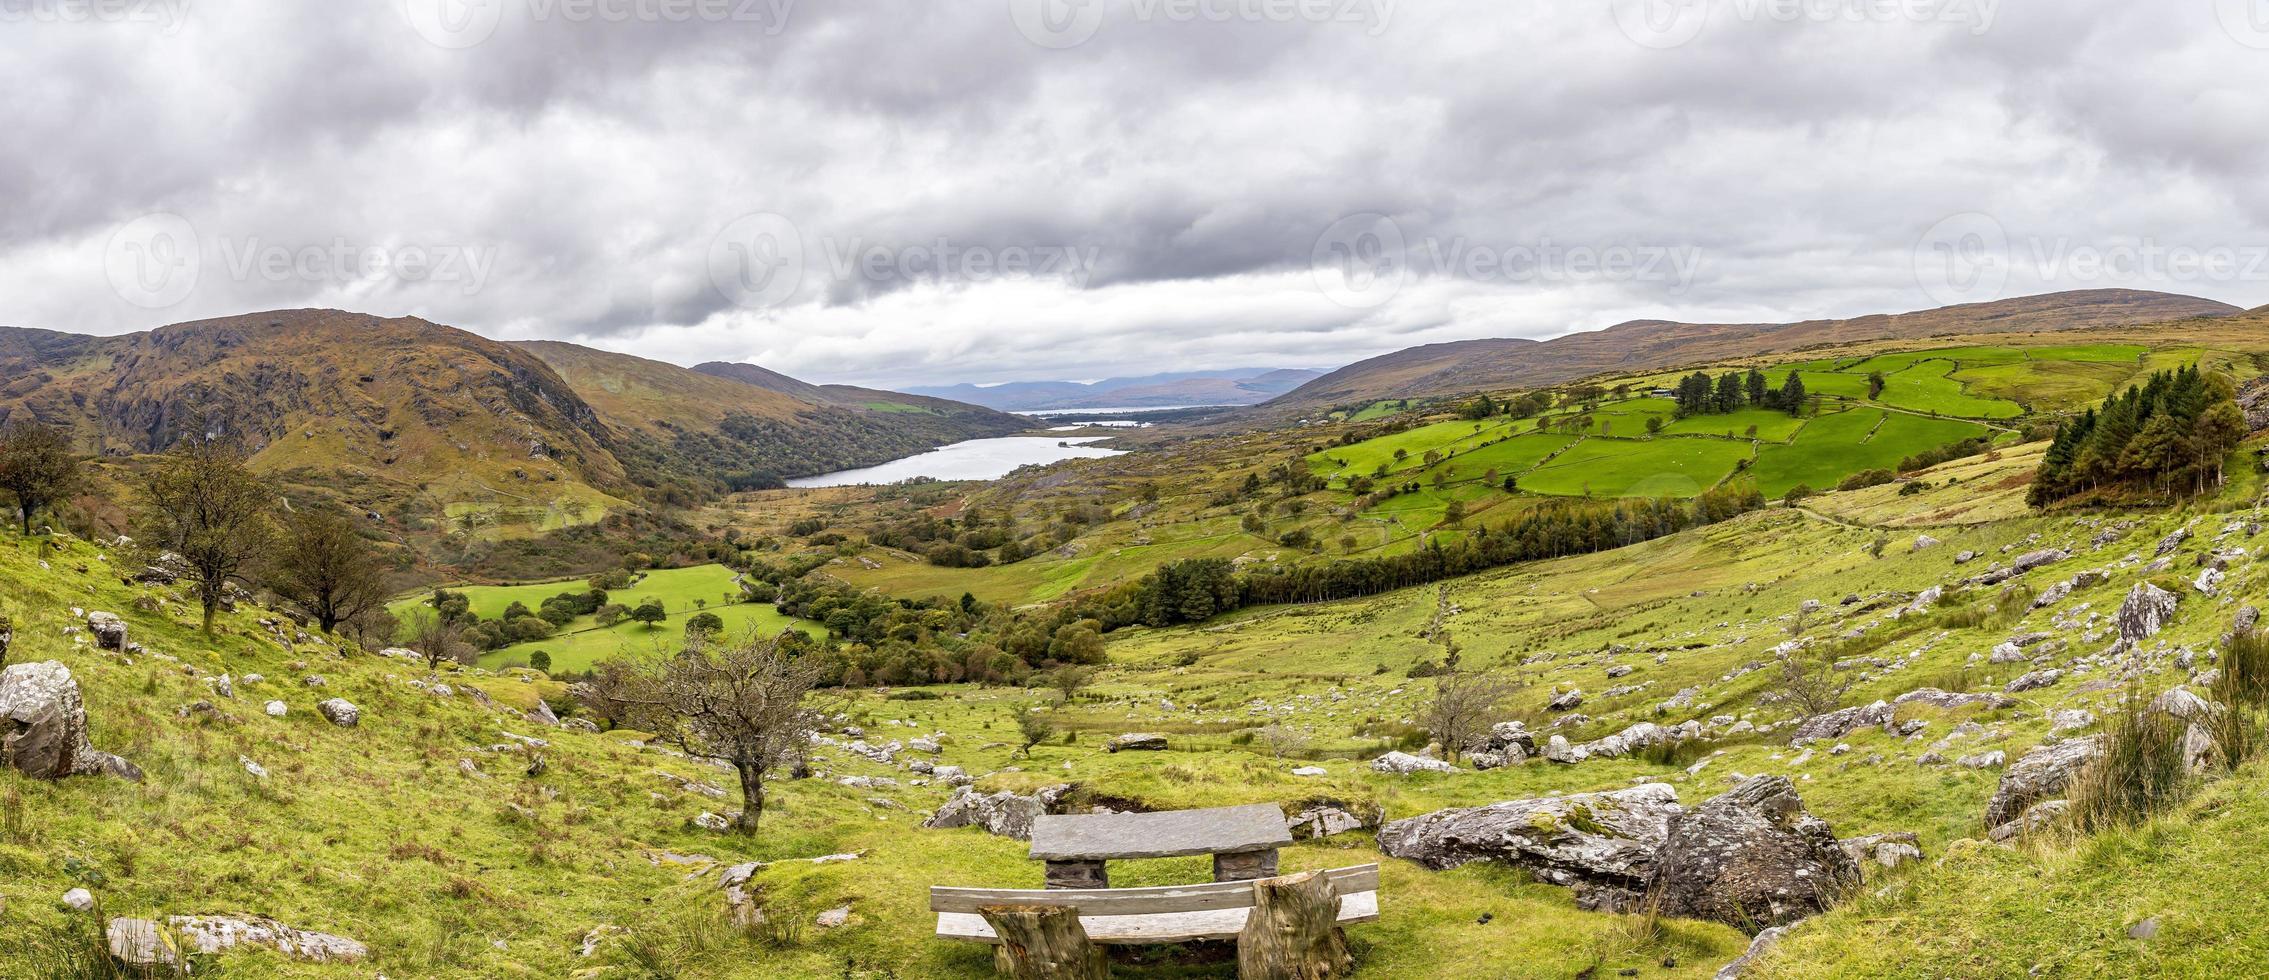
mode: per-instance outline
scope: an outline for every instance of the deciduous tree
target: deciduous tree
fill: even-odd
[[[233,440],[191,437],[184,440],[149,472],[143,484],[148,506],[145,522],[159,546],[180,555],[192,572],[203,613],[203,628],[208,634],[228,588],[265,553],[272,535],[272,513],[278,501],[271,489],[248,468],[245,451]]]

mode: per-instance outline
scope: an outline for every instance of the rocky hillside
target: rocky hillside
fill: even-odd
[[[1778,324],[1702,324],[1641,320],[1548,340],[1490,339],[1420,346],[1359,362],[1306,384],[1265,406],[1280,413],[1381,400],[1564,383],[1610,371],[1642,371],[1866,340],[2047,331],[2156,323],[2194,317],[2222,317],[2241,312],[2237,307],[2198,298],[2137,290],[2106,289],[2056,293],[1900,314]]]
[[[507,344],[415,318],[382,318],[335,310],[293,310],[177,324],[142,333],[100,338],[0,327],[0,419],[26,417],[69,427],[85,451],[120,459],[164,450],[185,436],[221,432],[245,438],[259,468],[298,493],[331,496],[380,517],[410,539],[450,533],[509,539],[595,522],[610,513],[894,459],[953,441],[1021,430],[1025,421],[972,406],[901,396],[858,403],[828,389],[815,396],[776,392],[653,361],[557,343]]]

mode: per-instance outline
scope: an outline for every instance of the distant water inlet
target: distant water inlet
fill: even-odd
[[[788,480],[789,487],[804,488],[890,484],[922,476],[942,480],[993,480],[1004,476],[1021,467],[1078,458],[1100,458],[1121,455],[1122,451],[1097,448],[1086,445],[1109,437],[1052,438],[1044,437],[1006,437],[965,441],[876,466]]]

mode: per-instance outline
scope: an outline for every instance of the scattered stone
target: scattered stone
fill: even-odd
[[[1672,817],[1682,812],[1675,789],[1667,784],[1651,783],[1624,790],[1502,802],[1478,807],[1450,809],[1387,823],[1379,832],[1378,843],[1384,853],[1442,871],[1475,861],[1496,860],[1528,870],[1541,881],[1577,889],[1579,901],[1589,908],[1621,908],[1643,894]]]
[[[1747,949],[1740,957],[1726,965],[1713,975],[1713,980],[1739,980],[1750,967],[1790,932],[1793,927],[1781,926],[1766,929],[1756,935]]]
[[[286,717],[288,710],[287,704],[279,700],[267,701],[264,709],[266,714],[271,717],[278,718]]]
[[[1667,915],[1709,919],[1742,927],[1785,925],[1825,910],[1845,888],[1860,881],[1859,865],[1840,845],[1826,822],[1808,814],[1789,780],[1781,776],[1756,776],[1691,810],[1671,818],[1649,891]]]
[[[852,911],[850,905],[844,905],[819,913],[815,918],[815,925],[824,929],[836,929],[848,924]]]
[[[1964,768],[1979,769],[1995,768],[2004,765],[2006,760],[2006,753],[2002,750],[1993,750],[1987,752],[1968,755],[1957,759],[1955,764]]]
[[[78,912],[90,912],[94,907],[95,901],[90,891],[83,888],[73,888],[64,893],[61,899],[62,904]]]
[[[2138,922],[2128,928],[2127,933],[2129,938],[2141,941],[2155,938],[2159,930],[2159,921],[2155,916]]]
[[[1320,777],[1329,775],[1328,770],[1315,766],[1306,766],[1296,768],[1291,771],[1291,775],[1306,777]]]
[[[249,774],[259,779],[267,779],[270,773],[261,765],[245,756],[240,755],[238,760],[242,768]]]
[[[1890,832],[1843,840],[1839,844],[1854,861],[1862,865],[1872,861],[1884,868],[1895,868],[1909,862],[1920,860],[1919,837],[1911,832]]]
[[[2063,671],[2058,669],[2044,669],[2029,672],[2009,682],[2004,688],[2005,692],[2014,694],[2051,686],[2063,677]]]
[[[1287,828],[1295,840],[1318,839],[1352,831],[1376,828],[1384,815],[1376,805],[1364,808],[1365,814],[1352,813],[1344,804],[1332,802],[1320,802],[1309,805],[1287,818]]]
[[[88,726],[80,688],[66,666],[56,660],[12,665],[0,672],[0,765],[39,779],[60,779],[75,775],[111,774],[137,783],[144,777],[140,769],[126,760],[94,749],[88,738]]]
[[[1940,540],[1927,534],[1921,534],[1913,541],[1911,550],[1917,552],[1936,547],[1941,544]]]
[[[1547,704],[1548,709],[1557,712],[1573,711],[1583,703],[1584,695],[1580,689],[1572,689],[1554,695]]]
[[[1114,737],[1105,746],[1105,751],[1109,753],[1124,751],[1162,751],[1168,748],[1167,736],[1154,733],[1129,733]]]
[[[2059,734],[2086,728],[2098,721],[2096,715],[2084,709],[2067,709],[2056,711],[2051,715],[2052,733]]]
[[[344,699],[334,698],[322,702],[317,706],[320,714],[334,725],[343,728],[353,728],[359,724],[359,708]]]
[[[94,611],[86,613],[85,620],[89,633],[94,637],[98,648],[122,652],[126,650],[128,629],[124,621],[116,615],[108,612]]]
[[[1994,827],[1987,837],[1994,843],[2001,843],[2040,831],[2061,821],[2069,813],[2069,802],[2061,798],[2038,803],[2026,809],[2020,817]]]

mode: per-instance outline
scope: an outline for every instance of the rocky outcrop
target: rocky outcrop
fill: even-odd
[[[1501,802],[1484,806],[1450,809],[1387,823],[1378,834],[1381,851],[1440,871],[1477,861],[1498,861],[1527,870],[1541,881],[1576,889],[1586,907],[1617,908],[1643,893],[1672,819],[1682,812],[1674,787],[1657,783],[1611,792]]]
[[[1973,706],[1982,706],[1989,711],[2017,706],[2018,701],[1994,692],[1954,693],[1935,688],[1922,688],[1900,695],[1891,702],[1895,706],[1922,704],[1944,710],[1952,710]]]
[[[1052,812],[1072,787],[1068,783],[1042,789],[1030,795],[1019,795],[1009,791],[980,795],[967,786],[957,787],[953,794],[922,826],[931,829],[948,829],[971,826],[979,827],[994,835],[1029,841],[1034,820],[1039,816]]]
[[[1894,710],[1890,702],[1878,701],[1866,706],[1846,708],[1813,716],[1800,724],[1791,739],[1791,745],[1800,746],[1815,741],[1838,738],[1864,727],[1887,727],[1893,719]]]
[[[81,691],[67,667],[55,660],[13,665],[0,672],[0,764],[37,779],[59,779],[75,775],[109,774],[137,782],[144,778],[140,769],[124,759],[94,749],[88,738],[88,729]]]
[[[369,957],[368,947],[354,940],[330,934],[292,928],[268,918],[255,916],[172,916],[167,921],[168,938],[151,919],[113,918],[107,926],[107,939],[113,957],[125,965],[142,968],[175,965],[180,951],[214,956],[243,946],[265,946],[288,958],[315,963],[353,963]],[[178,952],[172,942],[181,944]]]
[[[322,716],[336,726],[343,728],[353,728],[359,724],[359,709],[352,703],[340,698],[333,698],[319,703],[317,709]]]
[[[1353,831],[1376,829],[1384,815],[1376,804],[1354,805],[1332,800],[1321,800],[1304,804],[1297,812],[1286,818],[1287,828],[1295,840],[1319,839]]]
[[[2176,595],[2145,582],[2136,584],[2122,604],[2114,619],[2121,639],[2127,643],[2132,644],[2155,635],[2171,621],[2179,602]]]
[[[1861,879],[1858,864],[1841,846],[1826,822],[1808,814],[1789,779],[1781,776],[1756,776],[1669,821],[1668,832],[1653,873],[1650,893],[1665,915],[1710,919],[1748,929],[1784,925],[1826,910]]]
[[[2102,751],[2103,736],[2092,736],[2067,740],[2034,748],[2005,770],[2000,783],[1984,814],[1984,825],[1997,828],[2019,818],[2036,803],[2061,795],[2073,776]]]

